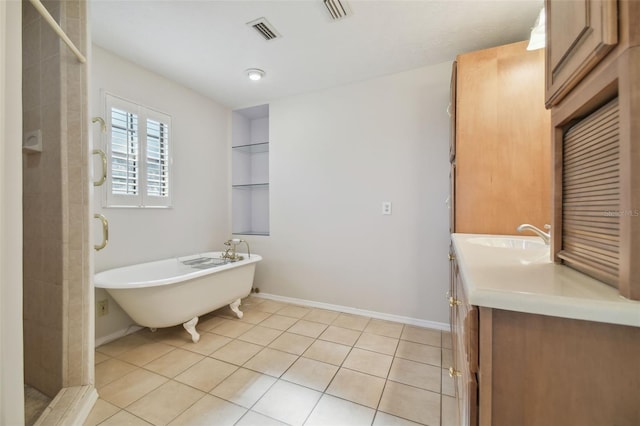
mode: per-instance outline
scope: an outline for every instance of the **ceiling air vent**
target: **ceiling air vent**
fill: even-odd
[[[247,23],[247,24],[253,28],[266,40],[270,40],[281,37],[280,35],[268,21],[263,17]]]
[[[347,2],[344,3],[339,0],[323,0],[324,4],[328,10],[333,20],[338,20],[343,18],[347,16],[347,8],[343,5]]]

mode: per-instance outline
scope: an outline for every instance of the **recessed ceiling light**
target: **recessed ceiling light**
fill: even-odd
[[[257,81],[261,79],[265,76],[265,72],[263,70],[255,68],[251,68],[246,70],[246,72],[250,80],[255,81]]]

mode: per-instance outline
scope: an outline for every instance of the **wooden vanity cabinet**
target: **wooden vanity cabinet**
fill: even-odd
[[[588,426],[614,425],[619,426],[636,426],[640,424],[640,328],[480,307],[480,346],[479,401],[480,425],[559,426],[573,425]]]
[[[452,339],[453,361],[450,371],[455,383],[459,425],[502,426],[565,426],[569,425],[592,426],[612,425],[621,426],[640,426],[640,327],[636,327],[557,317],[508,310],[474,306],[468,301],[455,253],[451,248],[450,257],[451,274],[449,303]]]
[[[469,304],[466,297],[460,276],[456,258],[451,254],[450,258],[451,276],[451,284],[449,301],[453,359],[453,365],[449,367],[449,374],[454,380],[458,410],[459,425],[478,425],[478,383],[477,379],[478,367],[478,308]]]

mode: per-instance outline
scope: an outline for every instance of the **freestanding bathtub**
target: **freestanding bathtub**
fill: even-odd
[[[228,304],[240,319],[243,315],[239,308],[241,298],[250,294],[253,283],[256,263],[262,259],[260,255],[252,254],[243,254],[244,260],[232,262],[221,258],[222,252],[209,252],[191,256],[168,259],[113,269],[98,273],[94,278],[95,287],[105,289],[130,317],[139,325],[154,329],[182,324],[190,334],[194,343],[200,339],[195,329],[199,316],[215,310]]]

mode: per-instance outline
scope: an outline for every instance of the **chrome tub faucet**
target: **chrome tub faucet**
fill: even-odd
[[[251,257],[249,245],[245,240],[239,239],[231,239],[224,242],[224,245],[229,247],[224,252],[221,257],[224,259],[228,259],[232,262],[243,260],[244,256],[239,255],[236,251],[237,245],[243,243],[247,246],[247,250],[248,258]]]

